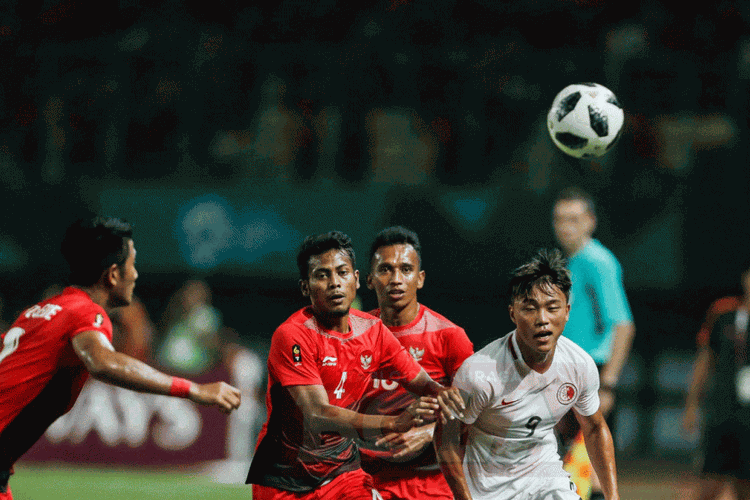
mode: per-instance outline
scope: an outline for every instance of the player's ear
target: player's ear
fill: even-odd
[[[509,315],[511,320],[514,324],[517,324],[515,316],[515,312],[512,304],[508,306],[509,311]]]
[[[309,281],[300,279],[299,281],[300,287],[301,292],[304,297],[309,297],[310,295],[309,285]]]
[[[589,234],[593,234],[596,228],[597,224],[597,220],[596,215],[592,214],[590,214],[590,219],[588,225],[588,230]]]
[[[369,273],[366,278],[366,284],[367,288],[372,289],[370,290],[374,289],[373,280],[374,278],[372,273]]]
[[[104,276],[104,279],[107,284],[111,286],[115,286],[121,278],[120,274],[120,270],[119,266],[115,263],[110,266],[103,272]]]
[[[355,269],[354,274],[356,282],[356,289],[358,289],[360,288],[359,271]]]
[[[426,274],[424,270],[420,270],[418,274],[417,285],[417,289],[422,289],[424,285]]]

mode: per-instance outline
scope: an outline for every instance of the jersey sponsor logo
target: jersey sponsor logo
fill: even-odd
[[[571,383],[563,383],[557,391],[557,398],[560,403],[564,405],[570,404],[574,400],[577,395],[577,389],[575,385]]]
[[[292,351],[293,361],[297,364],[301,363],[301,349],[299,345],[295,343],[292,347]]]
[[[506,401],[504,397],[501,402],[501,405],[504,406],[508,406],[513,405],[519,402],[521,398],[515,399],[517,400]]]
[[[372,359],[373,355],[371,351],[367,350],[360,354],[360,360],[362,368],[365,370],[369,369],[372,363]]]
[[[94,327],[99,327],[103,324],[104,318],[102,314],[98,313],[93,324]]]
[[[410,346],[408,350],[411,356],[418,362],[422,360],[425,350],[424,348],[419,349],[419,348],[412,346]]]
[[[48,303],[43,306],[35,305],[25,311],[24,316],[27,318],[42,318],[48,321],[60,311],[62,310],[62,307],[56,304]]]
[[[322,363],[323,366],[336,366],[337,364],[337,358],[332,356],[327,356],[323,358]]]

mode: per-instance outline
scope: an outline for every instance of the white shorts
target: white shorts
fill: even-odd
[[[475,500],[480,500],[485,498],[495,500],[582,500],[576,491],[575,484],[571,481],[569,477],[542,477],[531,475],[508,480],[488,496],[480,494],[475,495],[474,491],[471,492]]]

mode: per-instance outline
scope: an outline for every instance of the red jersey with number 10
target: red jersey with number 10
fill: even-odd
[[[414,359],[418,361],[432,379],[445,386],[451,386],[453,377],[465,359],[473,354],[473,346],[464,329],[458,326],[443,316],[419,303],[419,311],[413,321],[406,325],[389,328]],[[398,415],[417,398],[408,392],[396,382],[388,378],[387,374],[376,373],[361,402],[360,411],[367,414]],[[399,467],[403,469],[409,468],[413,470],[439,470],[433,446],[426,447],[422,453],[406,462],[392,459],[392,451],[374,445],[373,441],[359,444],[363,460],[363,468],[372,474],[391,471],[384,462],[399,462]],[[380,316],[380,309],[369,312],[376,316]]]
[[[104,309],[93,302],[86,292],[69,286],[60,294],[28,308],[0,338],[2,349],[0,353],[0,470],[10,465],[33,445],[52,422],[71,408],[75,402],[88,376],[86,367],[73,350],[71,341],[74,336],[85,331],[99,331],[112,341],[112,325]]]
[[[307,307],[294,314],[277,329],[272,338],[268,360],[269,381],[266,399],[268,418],[259,436],[259,442],[246,482],[294,492],[308,492],[342,473],[360,469],[359,453],[353,439],[334,431],[315,433],[305,427],[302,413],[285,386],[322,385],[326,390],[330,404],[355,411],[359,410],[359,402],[364,392],[372,383],[372,374],[377,371],[388,373],[391,380],[412,381],[422,369],[379,319],[352,309],[349,314],[349,333],[343,334],[323,329],[312,314],[311,308]]]

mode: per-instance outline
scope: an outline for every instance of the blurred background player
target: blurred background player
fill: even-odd
[[[698,430],[700,413],[700,401],[706,391],[709,379],[713,376],[712,390],[705,409],[701,464],[701,477],[695,498],[703,500],[725,498],[726,488],[729,484],[739,500],[750,499],[750,361],[747,350],[748,317],[750,310],[750,269],[746,269],[741,276],[743,295],[724,297],[714,302],[708,310],[705,321],[697,336],[698,351],[686,400],[683,428],[688,434]]]
[[[115,351],[112,346],[112,324],[106,310],[131,304],[137,275],[135,266],[136,252],[133,242],[131,225],[119,219],[98,217],[88,220],[80,220],[69,227],[62,243],[61,250],[71,269],[71,285],[60,293],[27,309],[2,336],[2,349],[0,353],[0,500],[10,500],[12,496],[8,482],[14,464],[39,438],[52,423],[73,406],[89,374],[102,381],[137,391],[188,398],[197,403],[216,406],[228,413],[240,406],[240,391],[226,383],[196,384],[184,379],[164,374],[129,356]]]
[[[572,411],[580,425],[595,468],[602,480],[602,486],[608,500],[619,500],[612,436],[600,409],[598,371],[592,357],[563,335],[571,308],[569,301],[571,279],[560,250],[541,251],[513,272],[509,285],[509,315],[516,327],[514,331],[492,342],[465,361],[455,376],[453,386],[459,389],[464,398],[466,409],[462,418],[437,425],[435,439],[439,459],[446,478],[458,500],[509,500],[521,498],[528,500],[579,500],[579,496],[569,474],[564,471],[553,428],[561,418]],[[461,436],[467,431],[466,442]]]
[[[222,356],[220,332],[223,325],[221,312],[212,303],[212,290],[204,280],[191,279],[186,281],[183,285],[171,298],[165,310],[161,323],[163,339],[156,355],[158,362],[162,365],[187,376],[196,376],[207,372],[219,362]]]
[[[596,239],[592,237],[597,223],[594,200],[588,193],[578,187],[571,187],[559,192],[553,207],[553,226],[556,237],[567,257],[572,280],[570,316],[564,334],[591,355],[600,371],[601,384],[600,389],[601,411],[612,428],[614,417],[615,391],[621,371],[627,360],[633,341],[635,329],[622,280],[622,269],[616,257]],[[564,418],[558,427],[564,449],[568,451],[565,456],[566,467],[573,475],[582,498],[587,499],[596,500],[603,498],[600,486],[586,454],[583,438],[574,419],[569,415]]]
[[[450,386],[454,375],[464,360],[473,353],[473,345],[462,328],[418,302],[417,293],[424,285],[425,272],[422,268],[421,246],[417,234],[403,227],[390,227],[377,234],[370,248],[370,272],[367,278],[367,287],[376,291],[379,308],[369,313],[380,318],[412,356],[435,381]],[[384,499],[424,499],[428,498],[452,500],[453,495],[437,463],[432,440],[435,422],[410,429],[405,433],[391,433],[374,442],[363,442],[360,446],[363,469],[373,477],[376,488]],[[384,374],[376,374],[361,403],[361,412],[369,414],[398,415],[413,402],[416,398]]]
[[[307,237],[300,247],[297,258],[302,294],[310,299],[310,304],[292,315],[273,334],[268,359],[269,381],[266,398],[268,414],[246,481],[253,484],[253,500],[312,499],[328,498],[373,500],[380,498],[369,475],[362,470],[355,438],[369,438],[393,432],[405,432],[442,408],[449,414],[461,412],[462,402],[456,390],[446,388],[431,379],[379,319],[350,308],[359,287],[359,275],[350,238],[341,232],[331,232]],[[365,415],[357,413],[362,395],[371,384],[373,373],[385,370],[412,392],[437,398],[420,398],[398,416]]]

